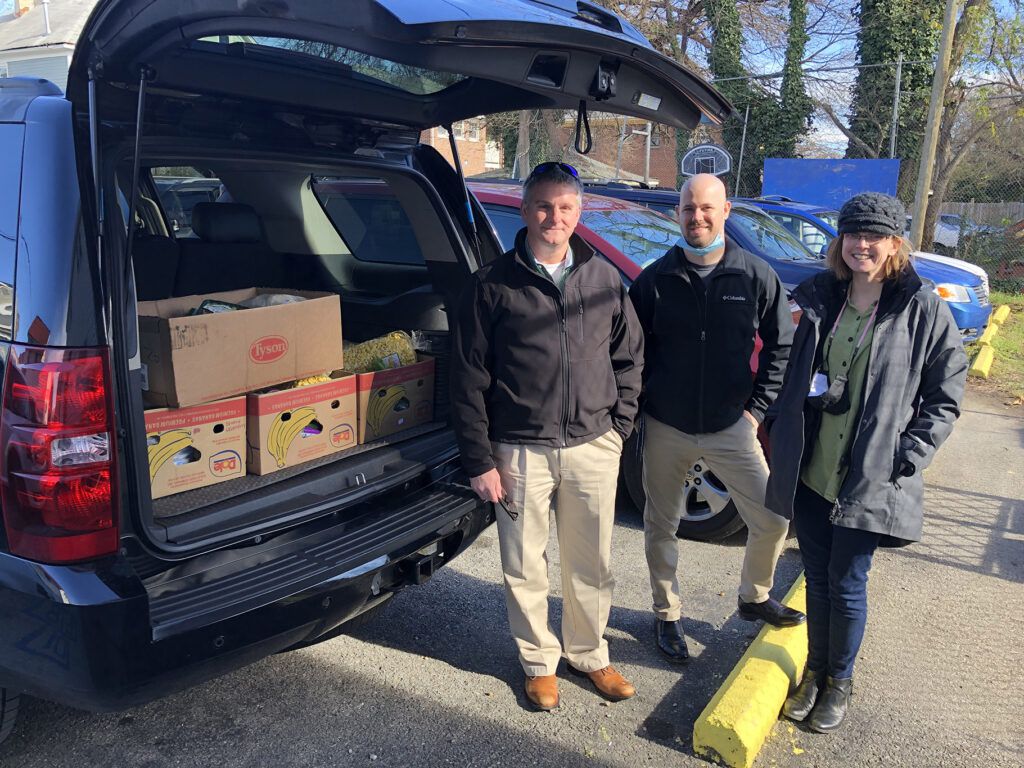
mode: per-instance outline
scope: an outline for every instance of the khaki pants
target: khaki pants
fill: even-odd
[[[610,611],[614,582],[609,565],[618,470],[622,446],[621,438],[612,430],[588,443],[564,449],[530,445],[493,444],[493,453],[505,492],[514,504],[515,520],[497,504],[496,511],[508,617],[524,671],[531,676],[554,675],[563,650],[548,624],[548,565],[546,549],[550,535],[550,515],[554,511],[560,555],[563,599],[562,630],[565,657],[572,666],[587,673],[609,665],[607,642],[603,637]]]
[[[764,505],[768,468],[753,425],[744,417],[730,427],[715,433],[687,434],[645,415],[644,468],[643,478],[647,501],[644,512],[645,550],[650,572],[654,611],[661,620],[671,621],[679,619],[681,612],[677,572],[679,547],[676,535],[684,499],[684,481],[687,471],[701,458],[726,486],[748,530],[748,535],[738,596],[745,602],[762,602],[767,599],[773,582],[775,567],[788,533],[788,520],[765,509]]]

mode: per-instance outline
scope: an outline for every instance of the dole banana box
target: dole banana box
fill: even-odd
[[[140,346],[144,375],[144,398],[147,405],[184,407],[225,398],[343,368],[340,299],[336,294],[267,288],[252,288],[243,290],[142,302],[138,304]],[[304,301],[211,314],[187,315],[209,298],[236,305],[262,294],[282,294],[301,296]]]
[[[250,393],[247,397],[247,444],[248,470],[250,474],[263,475],[350,448],[357,444],[357,384],[355,374],[337,370],[330,381],[264,394]]]
[[[242,396],[203,405],[180,409],[166,408],[148,411],[144,413],[152,497],[156,499],[184,491],[204,487],[242,476],[246,473],[246,398]]]
[[[357,375],[359,402],[359,443],[364,444],[399,431],[430,422],[433,417],[434,378],[435,368],[434,359],[420,354],[418,363],[408,366]]]

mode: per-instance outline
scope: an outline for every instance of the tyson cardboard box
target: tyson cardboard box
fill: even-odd
[[[141,356],[145,371],[144,398],[149,405],[183,407],[216,400],[343,368],[340,300],[337,294],[260,288],[138,303]],[[236,304],[258,295],[284,293],[305,297],[306,301],[212,314],[186,315],[208,298]]]
[[[262,475],[346,449],[357,444],[357,392],[355,375],[339,370],[329,382],[262,394],[250,393],[247,397],[247,444],[248,470],[251,474]]]
[[[222,482],[245,474],[246,397],[237,397],[228,400],[182,409],[167,408],[148,411],[144,414],[152,495],[153,499]]]
[[[363,444],[393,433],[429,422],[433,417],[434,359],[420,354],[419,361],[415,364],[387,370],[361,374],[357,374],[359,403],[359,443]]]

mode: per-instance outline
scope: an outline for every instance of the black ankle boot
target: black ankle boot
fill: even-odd
[[[807,720],[807,724],[810,729],[820,733],[826,733],[834,730],[840,726],[846,715],[852,690],[852,678],[838,679],[828,676],[825,683],[825,688],[820,694]]]
[[[689,653],[682,627],[681,620],[667,621],[656,619],[656,639],[657,647],[668,660],[674,663],[685,663],[689,661]]]
[[[825,671],[817,671],[806,669],[801,681],[797,688],[786,700],[782,710],[783,715],[790,720],[801,722],[806,719],[817,701],[820,691],[825,687]]]

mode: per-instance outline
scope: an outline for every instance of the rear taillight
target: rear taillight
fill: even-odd
[[[113,554],[118,548],[118,519],[113,450],[113,418],[109,388],[109,365],[107,349],[56,349],[11,345],[0,403],[0,503],[10,552],[19,556],[50,563],[75,562]]]

